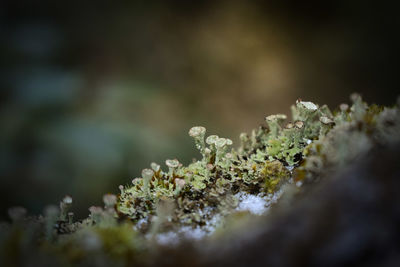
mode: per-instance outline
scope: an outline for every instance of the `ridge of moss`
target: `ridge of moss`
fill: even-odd
[[[237,200],[233,196],[239,192],[245,192],[255,195],[265,196],[276,192],[280,186],[291,178],[290,170],[301,162],[304,156],[304,150],[310,142],[324,136],[334,125],[335,117],[326,105],[320,107],[314,103],[298,100],[291,108],[292,114],[292,121],[287,121],[287,116],[283,114],[270,115],[265,118],[267,126],[262,126],[252,131],[250,135],[244,133],[240,135],[241,144],[238,149],[230,148],[232,140],[215,135],[211,135],[206,138],[206,128],[201,126],[195,126],[189,130],[189,135],[194,138],[196,147],[200,152],[203,158],[186,166],[181,165],[178,160],[166,160],[169,171],[163,171],[158,164],[152,163],[153,169],[148,177],[135,178],[130,185],[120,188],[121,192],[118,198],[117,210],[120,215],[127,217],[134,221],[145,220],[148,225],[157,217],[157,207],[160,202],[167,200],[173,202],[175,208],[168,218],[168,222],[178,225],[202,226],[213,216],[220,213],[227,213],[238,205]],[[207,213],[202,211],[207,208]]]
[[[266,117],[267,126],[261,126],[248,134],[240,134],[241,145],[236,149],[231,148],[232,140],[214,135],[206,136],[206,128],[199,126],[193,127],[189,132],[203,158],[184,167],[177,159],[166,160],[167,170],[163,171],[157,163],[151,163],[151,169],[143,170],[142,177],[134,179],[131,186],[120,186],[120,195],[107,194],[103,196],[104,207],[89,207],[90,216],[82,221],[75,221],[71,212],[72,198],[68,196],[64,197],[58,207],[51,205],[45,208],[44,216],[27,217],[27,211],[21,207],[13,207],[8,211],[13,224],[0,223],[0,245],[6,252],[2,257],[11,264],[25,260],[27,254],[31,257],[28,262],[39,260],[45,256],[56,265],[82,264],[89,263],[94,258],[110,265],[144,264],[148,260],[150,248],[159,245],[157,239],[161,234],[188,228],[195,230],[209,227],[213,219],[223,223],[211,225],[218,235],[253,219],[244,208],[250,203],[240,203],[243,199],[259,201],[266,198],[274,204],[283,193],[299,193],[304,188],[316,182],[327,173],[341,170],[375,146],[389,146],[400,141],[400,100],[394,108],[367,104],[356,94],[351,97],[353,105],[343,104],[332,113],[325,105],[320,107],[312,103],[299,100],[292,107],[292,122],[286,122],[286,115],[279,114]]]

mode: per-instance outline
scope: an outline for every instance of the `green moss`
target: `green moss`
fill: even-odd
[[[398,107],[389,108],[373,104],[369,106],[363,101],[359,95],[353,94],[351,98],[354,104],[349,108],[346,106],[341,105],[340,110],[335,112],[335,119],[336,125],[329,132],[318,140],[309,145],[304,152],[305,159],[300,166],[296,169],[295,178],[296,182],[309,183],[318,180],[322,173],[335,169],[344,167],[350,164],[357,158],[366,153],[375,145],[387,145],[393,142],[398,142],[400,138],[400,113]]]
[[[279,198],[280,188],[287,183],[295,183],[290,187],[296,191],[299,187],[317,182],[325,173],[345,167],[355,159],[366,153],[375,145],[389,145],[400,140],[400,113],[398,107],[387,108],[375,105],[368,106],[358,95],[353,95],[351,107],[343,103],[338,110],[331,112],[326,105],[320,107],[310,102],[298,101],[292,107],[292,120],[288,122],[286,116],[282,114],[267,116],[266,125],[240,135],[241,144],[239,148],[231,148],[232,143],[230,139],[211,135],[206,138],[206,129],[200,126],[194,127],[188,132],[193,138],[202,158],[184,167],[177,159],[167,159],[165,171],[156,163],[151,163],[151,169],[144,169],[141,177],[133,179],[130,185],[120,187],[121,193],[117,196],[108,194],[103,197],[104,207],[89,207],[90,214],[88,218],[81,221],[73,222],[73,214],[69,212],[73,199],[67,196],[61,202],[59,206],[50,206],[45,209],[45,217],[26,218],[26,210],[20,207],[9,210],[13,224],[0,230],[0,243],[7,248],[8,258],[15,258],[14,262],[19,263],[28,252],[26,248],[32,248],[32,255],[57,255],[56,265],[60,265],[60,261],[69,264],[88,264],[92,258],[100,259],[103,264],[127,266],[143,262],[158,233],[177,230],[184,226],[200,228],[208,225],[212,218],[217,218],[221,221],[215,226],[221,234],[228,229],[236,229],[237,221],[244,222],[254,219],[248,212],[236,211],[239,204],[238,195],[250,195],[266,199]]]
[[[265,165],[261,172],[265,177],[264,187],[264,191],[268,193],[273,193],[279,185],[286,181],[290,178],[290,172],[285,168],[281,162],[274,160],[276,161],[269,161],[265,162]]]
[[[132,185],[122,188],[117,207],[118,213],[135,221],[157,215],[156,208],[160,199],[168,199],[175,203],[176,208],[170,216],[170,220],[176,225],[187,224],[194,226],[204,224],[208,216],[213,216],[218,213],[224,213],[226,207],[235,208],[234,200],[227,204],[225,199],[239,192],[260,193],[273,194],[283,182],[288,180],[290,173],[284,166],[297,166],[304,156],[304,149],[311,140],[317,139],[327,133],[332,125],[327,125],[327,121],[333,122],[334,118],[330,110],[325,106],[320,107],[310,102],[298,101],[292,108],[293,122],[286,122],[287,116],[282,114],[266,116],[267,127],[261,127],[252,131],[251,135],[241,134],[242,146],[238,149],[229,149],[233,142],[227,138],[222,138],[216,135],[209,135],[206,139],[206,129],[199,125],[189,130],[189,135],[194,138],[196,148],[200,151],[202,158],[187,166],[183,166],[176,160],[167,160],[168,172],[158,168],[147,177],[137,178],[132,181]],[[204,216],[202,211],[206,207],[209,214]]]

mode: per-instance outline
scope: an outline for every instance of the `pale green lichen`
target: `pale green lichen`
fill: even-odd
[[[189,135],[193,138],[202,158],[185,167],[175,159],[165,161],[168,170],[162,170],[161,166],[151,162],[151,169],[144,169],[140,178],[133,179],[132,184],[119,187],[121,193],[117,196],[109,194],[103,196],[104,207],[89,207],[90,216],[82,221],[73,221],[73,213],[69,211],[72,204],[72,197],[66,196],[58,206],[51,205],[45,208],[44,216],[27,217],[27,211],[21,207],[16,207],[9,210],[9,215],[12,221],[12,225],[0,226],[0,244],[16,254],[5,254],[6,262],[14,263],[20,261],[32,249],[32,255],[53,256],[58,265],[91,264],[95,258],[106,265],[121,266],[139,265],[149,258],[149,250],[157,245],[157,235],[161,232],[191,227],[196,229],[209,227],[209,222],[217,219],[221,222],[215,226],[221,234],[232,228],[235,224],[253,219],[240,205],[241,198],[251,195],[251,199],[270,198],[276,201],[282,193],[288,190],[299,192],[302,186],[311,184],[322,178],[324,173],[340,170],[377,145],[390,145],[400,141],[400,112],[398,106],[391,108],[365,104],[359,95],[352,95],[353,105],[342,104],[338,110],[332,113],[325,105],[320,107],[312,103],[298,100],[292,107],[292,122],[285,122],[286,116],[280,114],[266,117],[267,127],[263,126],[253,130],[250,135],[246,133],[240,134],[241,147],[231,150],[232,140],[214,135],[205,137],[206,129],[200,126],[190,128]]]
[[[390,108],[374,105],[367,105],[358,94],[352,94],[350,99],[354,102],[351,107],[346,104],[342,104],[333,119],[334,123],[331,120],[321,119],[325,125],[330,124],[328,129],[323,129],[319,140],[309,145],[304,152],[305,159],[296,171],[295,179],[299,184],[308,183],[318,180],[321,174],[334,168],[343,167],[349,164],[362,155],[369,151],[376,144],[385,145],[399,141],[400,137],[400,113],[398,107]]]
[[[188,133],[189,133],[190,136],[194,138],[196,147],[200,152],[203,156],[204,159],[205,157],[205,142],[204,138],[205,138],[206,131],[205,127],[199,126],[195,126],[190,129]]]
[[[230,149],[231,140],[214,135],[205,136],[206,130],[203,126],[195,126],[189,130],[189,135],[194,138],[196,147],[200,151],[202,158],[187,166],[183,166],[176,160],[167,160],[168,172],[164,172],[158,165],[153,167],[154,171],[151,176],[135,179],[133,185],[123,188],[119,198],[117,209],[120,214],[133,220],[146,219],[147,223],[151,224],[151,216],[158,216],[156,208],[159,202],[167,199],[175,203],[176,208],[170,218],[174,225],[203,225],[210,216],[223,213],[230,213],[225,209],[233,209],[237,203],[237,199],[230,197],[240,192],[247,192],[255,195],[260,194],[275,194],[281,185],[291,180],[292,174],[289,170],[303,162],[297,173],[306,168],[310,176],[313,167],[319,170],[325,165],[324,161],[328,156],[330,161],[346,161],[350,157],[346,157],[339,153],[350,153],[347,142],[341,141],[335,144],[336,155],[329,151],[329,145],[324,147],[323,151],[317,152],[328,154],[323,156],[314,156],[315,152],[323,141],[314,141],[330,139],[330,132],[335,129],[335,139],[343,135],[352,140],[353,151],[360,151],[369,147],[364,134],[355,132],[349,135],[345,129],[361,120],[368,124],[375,123],[382,123],[383,119],[376,118],[383,110],[373,105],[368,107],[358,95],[352,95],[353,104],[350,109],[347,104],[342,104],[339,111],[332,113],[326,105],[320,107],[314,103],[299,100],[291,107],[292,113],[292,121],[286,122],[287,118],[284,114],[271,115],[266,117],[267,127],[262,126],[252,131],[250,135],[244,133],[240,134],[241,146],[237,149]],[[385,111],[392,121],[396,114],[392,111]],[[307,154],[309,158],[305,162],[303,159]],[[296,182],[301,180],[297,174]],[[202,209],[207,209],[207,215]]]
[[[177,159],[165,161],[169,172],[162,171],[158,164],[152,164],[152,173],[146,168],[142,174],[142,178],[136,178],[131,186],[123,187],[117,205],[117,210],[121,216],[125,216],[135,221],[145,218],[150,225],[152,216],[157,216],[157,206],[159,202],[168,199],[175,203],[176,208],[171,216],[171,220],[177,225],[186,224],[194,226],[204,224],[208,217],[217,214],[224,213],[226,208],[234,208],[237,203],[230,196],[240,192],[248,192],[254,194],[274,194],[281,184],[288,181],[291,175],[285,166],[290,167],[296,166],[303,159],[303,152],[308,143],[326,134],[334,124],[333,115],[327,106],[320,107],[311,102],[306,102],[298,100],[292,108],[293,122],[284,123],[288,116],[283,114],[271,115],[266,118],[267,127],[262,126],[252,131],[250,136],[244,133],[240,135],[241,145],[239,149],[230,149],[232,141],[214,134],[206,137],[206,129],[201,126],[196,126],[190,129],[188,133],[194,139],[196,147],[201,152],[202,158],[187,166],[182,166]],[[206,207],[209,212],[206,216],[202,211]]]
[[[72,198],[69,196],[65,196],[61,202],[60,203],[60,220],[66,221],[65,220],[67,219],[68,215],[68,211],[70,208],[72,204]]]

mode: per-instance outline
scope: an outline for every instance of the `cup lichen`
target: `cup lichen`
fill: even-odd
[[[136,222],[149,216],[157,216],[157,204],[160,198],[165,198],[175,202],[177,208],[171,218],[175,225],[189,225],[193,227],[206,224],[208,218],[225,212],[224,209],[229,206],[234,207],[237,203],[227,203],[228,197],[242,191],[257,195],[273,194],[279,189],[281,185],[290,180],[291,173],[288,169],[298,166],[303,159],[305,149],[312,140],[316,140],[327,134],[334,124],[334,119],[332,113],[326,105],[320,107],[314,103],[298,100],[292,108],[292,122],[286,122],[287,116],[283,114],[270,115],[265,118],[268,127],[262,126],[252,131],[251,136],[245,133],[240,135],[241,143],[240,149],[227,150],[232,143],[230,139],[213,134],[206,137],[206,128],[202,126],[196,126],[191,128],[188,133],[190,137],[194,138],[195,145],[202,155],[202,159],[187,166],[181,165],[178,160],[167,160],[168,172],[161,170],[158,165],[152,164],[153,171],[146,179],[142,173],[143,181],[139,179],[132,186],[125,188],[119,196],[117,208],[118,212]],[[202,212],[206,208],[208,212]]]
[[[215,135],[205,136],[206,130],[202,125],[191,128],[188,135],[194,138],[196,147],[202,155],[201,159],[185,166],[175,159],[165,161],[168,170],[163,170],[160,165],[151,162],[151,169],[143,169],[141,178],[132,179],[132,184],[119,186],[119,195],[107,194],[103,196],[104,207],[94,206],[89,208],[89,218],[74,222],[73,212],[69,212],[73,199],[67,195],[58,206],[50,205],[44,211],[44,216],[28,217],[25,208],[16,207],[9,210],[9,215],[12,221],[6,232],[0,232],[0,244],[14,248],[19,262],[23,258],[24,248],[30,246],[36,254],[55,255],[67,266],[77,263],[85,266],[95,255],[111,265],[124,266],[142,263],[149,255],[148,251],[156,245],[159,234],[182,233],[186,228],[192,233],[212,232],[216,229],[228,229],[231,218],[248,217],[248,210],[243,211],[243,207],[261,205],[262,213],[276,202],[287,188],[296,193],[321,179],[323,173],[340,170],[371,150],[375,146],[389,145],[400,142],[400,112],[398,106],[386,107],[366,104],[359,95],[355,94],[351,97],[353,102],[351,106],[342,103],[337,111],[331,112],[326,105],[320,106],[313,103],[299,100],[292,107],[292,121],[287,121],[286,115],[279,114],[266,117],[267,125],[258,127],[249,134],[245,133],[240,134],[241,147],[230,149],[232,140]],[[255,200],[243,206],[245,200]]]

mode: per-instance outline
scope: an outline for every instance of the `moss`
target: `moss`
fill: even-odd
[[[285,169],[284,165],[293,167],[297,166],[304,156],[304,149],[311,140],[317,139],[329,132],[332,125],[327,126],[327,121],[333,122],[332,114],[327,106],[320,107],[311,102],[306,102],[298,100],[292,107],[292,116],[293,122],[286,122],[287,118],[284,114],[271,115],[266,118],[267,127],[260,127],[252,131],[251,135],[241,134],[242,146],[238,149],[229,149],[233,142],[229,139],[213,135],[206,136],[206,128],[201,126],[195,126],[189,130],[189,135],[194,138],[196,148],[200,151],[202,158],[187,166],[183,166],[176,160],[166,160],[168,171],[164,171],[158,167],[156,172],[142,171],[151,174],[146,177],[134,179],[131,186],[123,187],[117,205],[118,213],[128,217],[135,222],[153,216],[157,217],[156,207],[161,198],[169,199],[175,203],[176,209],[169,217],[175,226],[184,225],[200,226],[205,224],[209,217],[222,213],[228,213],[225,208],[233,209],[235,205],[234,201],[227,203],[228,196],[241,192],[274,194],[284,182],[288,180],[290,173]],[[207,215],[203,211],[206,207]],[[152,223],[147,219],[147,223]]]
[[[130,259],[134,257],[133,250],[140,249],[138,240],[136,235],[132,233],[132,224],[125,223],[118,227],[98,228],[93,229],[100,238],[102,245],[103,249],[112,257],[117,258],[126,258]]]
[[[319,106],[312,103],[299,100],[291,107],[292,121],[287,122],[286,115],[280,114],[268,116],[266,120],[267,125],[253,130],[250,134],[244,133],[240,135],[241,144],[239,148],[231,148],[232,140],[214,135],[206,136],[206,128],[199,126],[193,127],[189,132],[202,158],[184,167],[176,158],[165,161],[167,169],[163,170],[157,163],[151,163],[151,169],[144,169],[140,178],[134,178],[130,185],[121,186],[119,196],[108,194],[103,197],[104,207],[89,207],[90,214],[88,218],[81,221],[73,221],[73,214],[69,211],[72,204],[72,198],[67,196],[61,201],[59,206],[50,206],[45,209],[45,216],[26,218],[26,210],[20,207],[9,210],[13,224],[0,231],[0,242],[7,250],[9,257],[14,258],[19,265],[27,256],[54,255],[58,262],[86,264],[93,257],[111,265],[130,265],[143,262],[148,256],[149,249],[153,246],[156,235],[168,231],[177,231],[186,227],[204,231],[214,231],[216,227],[220,233],[227,229],[236,229],[235,221],[247,222],[250,217],[252,221],[256,215],[248,216],[250,212],[238,211],[239,199],[238,195],[250,195],[264,200],[268,207],[279,199],[283,185],[293,183],[291,190],[315,183],[326,173],[344,168],[376,145],[389,145],[400,140],[400,113],[398,107],[369,106],[357,95],[352,95],[353,105],[342,104],[338,110],[331,112],[327,106]],[[26,248],[33,248],[29,252]]]
[[[261,172],[265,177],[264,187],[264,191],[268,193],[273,193],[279,185],[286,181],[290,178],[290,172],[285,168],[281,162],[274,160],[276,161],[266,161],[264,167]]]
[[[309,145],[304,152],[305,159],[295,172],[295,180],[304,183],[311,183],[318,180],[322,173],[350,165],[353,161],[369,151],[373,146],[380,145],[386,145],[389,143],[398,141],[400,137],[400,116],[398,107],[389,108],[373,104],[369,106],[363,101],[359,95],[353,94],[351,97],[353,104],[350,109],[341,107],[341,111],[335,112],[335,116],[336,126],[318,140]]]

